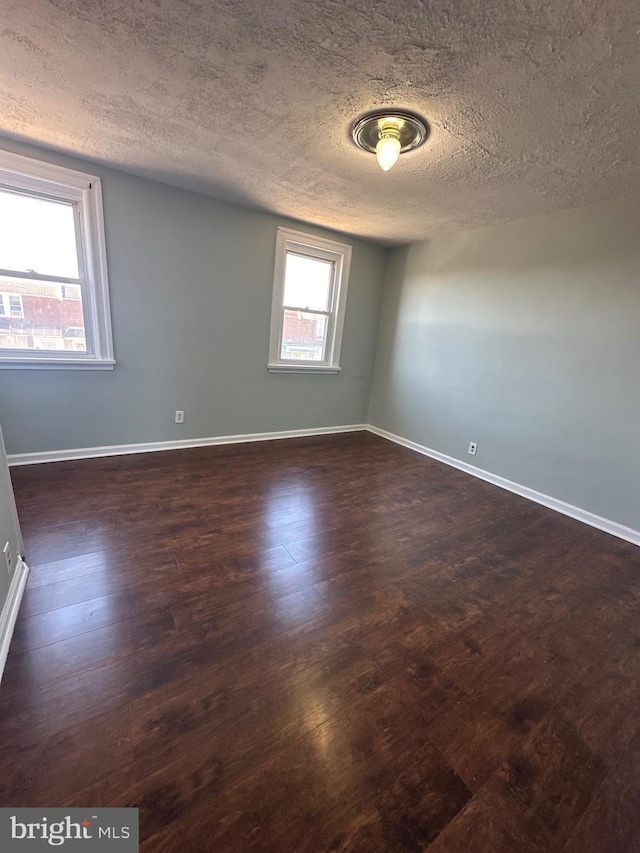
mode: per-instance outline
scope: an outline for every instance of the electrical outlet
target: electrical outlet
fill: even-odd
[[[176,410],[175,415],[175,422],[176,424],[180,424],[184,423],[184,415],[185,415],[184,411],[182,411]]]
[[[13,566],[13,557],[11,552],[10,543],[7,541],[3,549],[3,553],[7,571],[10,576],[12,574]]]
[[[475,442],[470,442],[468,450],[469,455],[476,455],[478,444]]]

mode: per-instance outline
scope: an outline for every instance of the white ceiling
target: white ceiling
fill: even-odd
[[[389,243],[422,239],[439,232],[481,226],[606,198],[640,193],[640,4],[635,0],[311,0],[2,0],[0,15],[0,133],[81,155],[159,180]],[[433,131],[425,147],[404,156],[390,173],[382,174],[373,156],[356,149],[349,136],[351,123],[365,111],[387,105],[415,110],[429,119]]]

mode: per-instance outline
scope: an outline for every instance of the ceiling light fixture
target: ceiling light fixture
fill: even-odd
[[[400,154],[414,149],[422,145],[429,135],[429,126],[426,121],[414,113],[394,110],[379,110],[367,114],[357,121],[353,127],[351,135],[356,145],[362,149],[375,154],[378,162],[383,171],[388,171],[396,162]]]

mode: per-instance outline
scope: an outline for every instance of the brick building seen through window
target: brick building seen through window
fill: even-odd
[[[80,286],[0,277],[0,349],[35,349],[86,352],[86,344]]]

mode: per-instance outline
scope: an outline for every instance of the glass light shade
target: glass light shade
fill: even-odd
[[[392,168],[398,159],[401,149],[401,144],[398,138],[391,136],[383,136],[376,145],[376,157],[380,166],[385,172]]]

